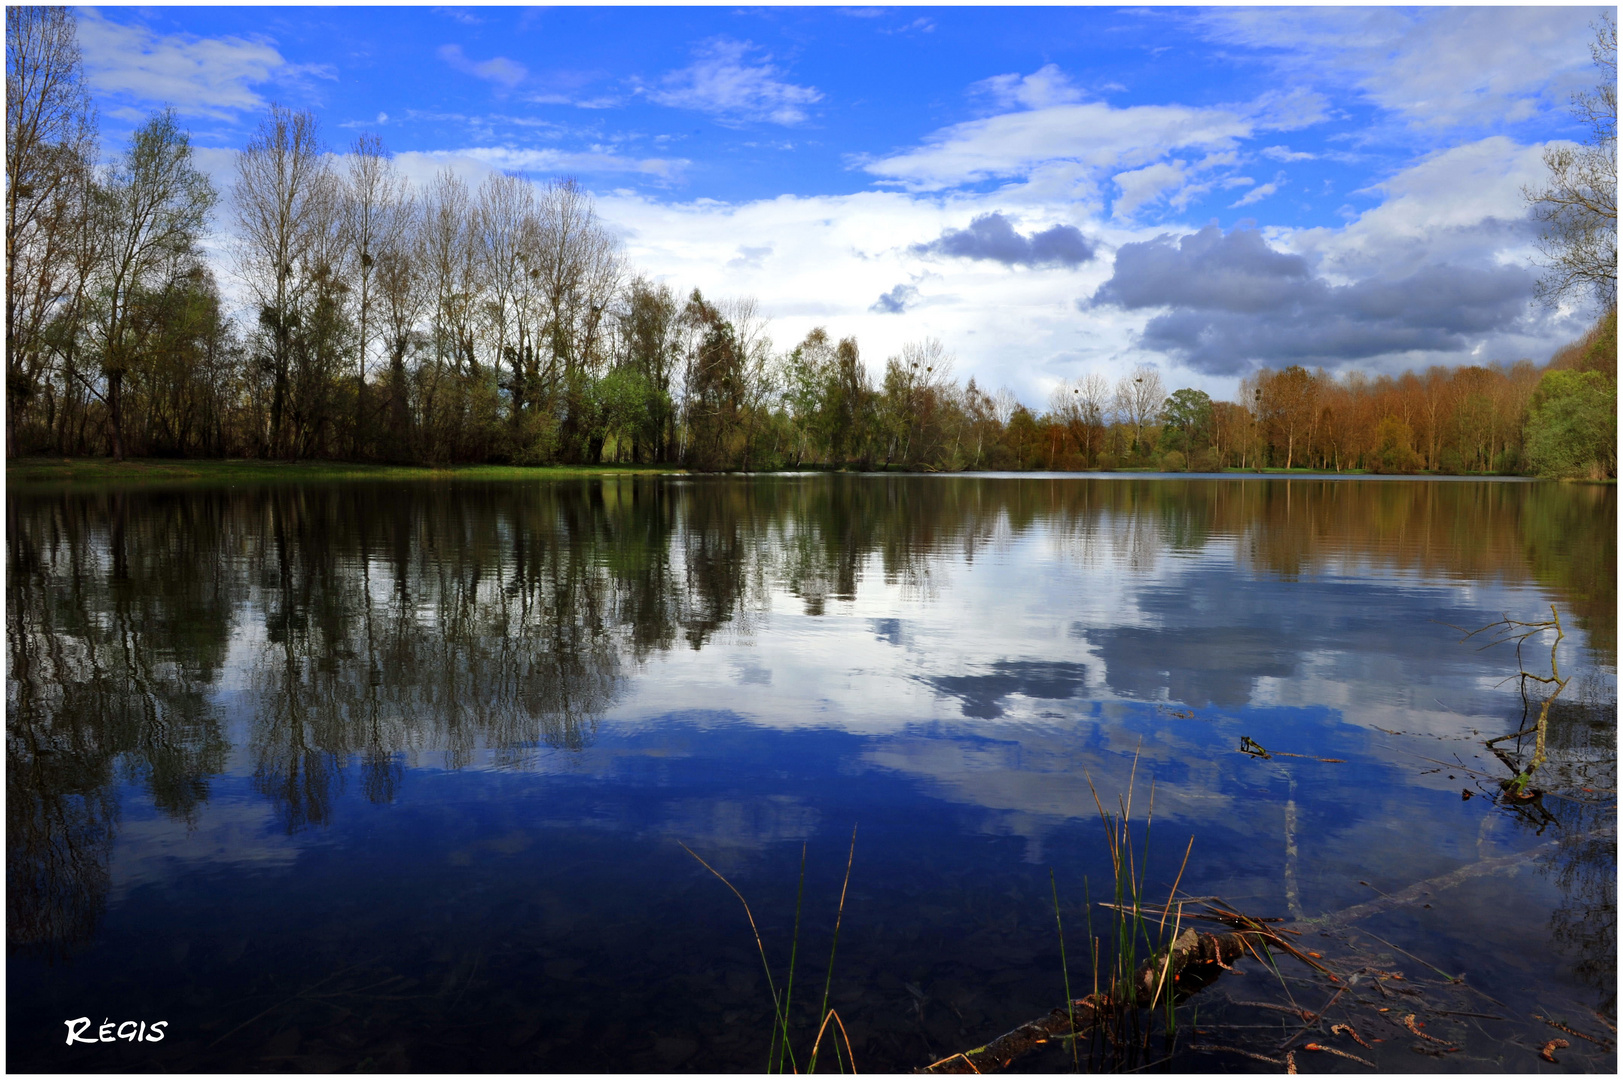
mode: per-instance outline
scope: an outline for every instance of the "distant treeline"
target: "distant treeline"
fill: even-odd
[[[1154,367],[1142,367],[1113,385],[1097,374],[1060,385],[1042,412],[952,376],[949,352],[934,338],[905,345],[875,385],[855,340],[817,329],[787,352],[775,349],[755,302],[682,295],[629,267],[586,192],[569,180],[538,187],[516,175],[492,175],[473,190],[447,169],[419,194],[398,173],[378,138],[361,136],[341,160],[327,153],[310,114],[273,107],[241,153],[229,201],[231,259],[253,307],[247,326],[229,319],[200,244],[218,193],[193,163],[189,137],[169,111],[151,116],[112,165],[98,168],[94,109],[84,84],[71,12],[57,7],[7,9],[7,446],[10,454],[352,459],[396,462],[667,463],[700,469],[885,467],[923,470],[1283,467],[1616,476],[1616,310],[1547,366],[1436,368],[1399,377],[1331,376],[1295,365],[1246,379],[1238,403],[1165,387]]]

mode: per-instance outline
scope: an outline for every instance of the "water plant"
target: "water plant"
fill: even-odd
[[[773,1018],[766,1068],[766,1072],[802,1071],[793,1048],[791,1025],[791,1010],[799,946],[806,863],[806,847],[803,843],[788,969],[781,994],[776,984],[764,942],[747,900],[729,880],[684,843],[679,842],[684,850],[724,884],[739,900],[744,909],[761,959],[773,1005]],[[856,830],[854,825],[848,859],[837,908],[821,1001],[816,1012],[818,1025],[805,1060],[805,1072],[815,1072],[824,1039],[829,1038],[839,1072],[855,1071],[855,1063],[849,1036],[837,1011],[829,1006],[834,965],[855,850]]]

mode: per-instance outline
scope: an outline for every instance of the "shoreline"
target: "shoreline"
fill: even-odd
[[[106,458],[27,458],[6,463],[7,487],[106,485],[125,487],[235,483],[458,480],[465,481],[568,480],[629,476],[783,476],[836,474],[872,476],[971,476],[1015,479],[1112,478],[1223,479],[1400,480],[1539,482],[1539,477],[1500,474],[1376,473],[1360,470],[1337,472],[1303,469],[1229,469],[1222,472],[1165,472],[1150,468],[1127,468],[1108,471],[986,470],[951,473],[922,470],[883,469],[865,470],[810,468],[744,472],[696,472],[676,466],[619,464],[526,466],[481,464],[441,466],[312,461],[280,462],[255,459],[129,459],[121,464]],[[1615,480],[1576,482],[1614,484]]]

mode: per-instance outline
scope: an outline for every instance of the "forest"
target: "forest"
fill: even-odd
[[[1114,382],[1095,372],[1061,383],[1041,407],[954,377],[951,350],[924,336],[887,358],[877,381],[854,338],[823,327],[781,350],[757,302],[679,291],[633,267],[579,183],[494,173],[474,188],[447,169],[417,191],[373,134],[334,154],[309,113],[272,106],[238,157],[231,190],[220,193],[194,162],[190,136],[170,110],[152,114],[105,164],[70,10],[8,7],[6,212],[7,456],[214,457],[419,463],[654,463],[700,470],[846,468],[935,471],[1285,468],[1607,478],[1616,476],[1615,88],[1589,151],[1610,162],[1610,248],[1600,253],[1600,281],[1578,277],[1604,310],[1587,335],[1547,359],[1373,376],[1293,365],[1252,373],[1232,403],[1166,384],[1148,364]],[[203,248],[215,213],[228,232],[229,272],[241,283],[252,318],[232,317]],[[1548,236],[1594,240],[1596,224],[1546,195],[1529,199]],[[1581,172],[1585,159],[1546,153],[1558,193],[1562,166]]]

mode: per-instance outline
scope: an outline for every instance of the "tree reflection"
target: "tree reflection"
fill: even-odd
[[[8,608],[7,758],[8,942],[13,946],[38,946],[53,955],[93,933],[108,886],[108,860],[119,811],[118,782],[139,783],[157,807],[176,819],[190,820],[208,796],[208,778],[223,769],[227,747],[208,689],[221,673],[232,614],[241,591],[215,558],[227,525],[222,517],[188,500],[154,500],[136,513],[125,495],[96,498],[56,498],[23,508],[8,498]]]
[[[1552,703],[1547,744],[1551,759],[1546,775],[1556,788],[1540,801],[1559,829],[1557,846],[1547,864],[1559,887],[1561,900],[1551,915],[1551,937],[1568,956],[1574,975],[1603,994],[1602,1010],[1616,1009],[1617,907],[1616,791],[1617,771],[1616,738],[1617,705],[1615,691],[1593,670],[1581,682],[1574,701]]]
[[[1574,607],[1598,657],[1615,656],[1615,492],[1575,486],[1402,482],[1087,480],[839,476],[676,480],[637,478],[538,484],[287,485],[244,490],[120,493],[8,493],[8,904],[10,944],[60,949],[90,936],[104,902],[122,784],[131,784],[173,819],[192,820],[228,761],[222,703],[241,688],[253,782],[290,832],[330,822],[347,783],[375,803],[397,799],[409,763],[433,753],[454,769],[483,755],[519,767],[543,748],[582,749],[638,664],[679,644],[698,651],[722,633],[749,634],[775,589],[794,596],[810,616],[856,597],[870,575],[929,600],[957,564],[1035,533],[1084,563],[1150,571],[1165,554],[1231,547],[1242,566],[1283,579],[1368,564],[1463,579],[1536,577]],[[1138,673],[1135,692],[1224,701],[1244,696],[1252,678],[1284,671],[1265,647],[1229,632],[1223,679],[1208,686],[1152,686],[1166,665]]]

